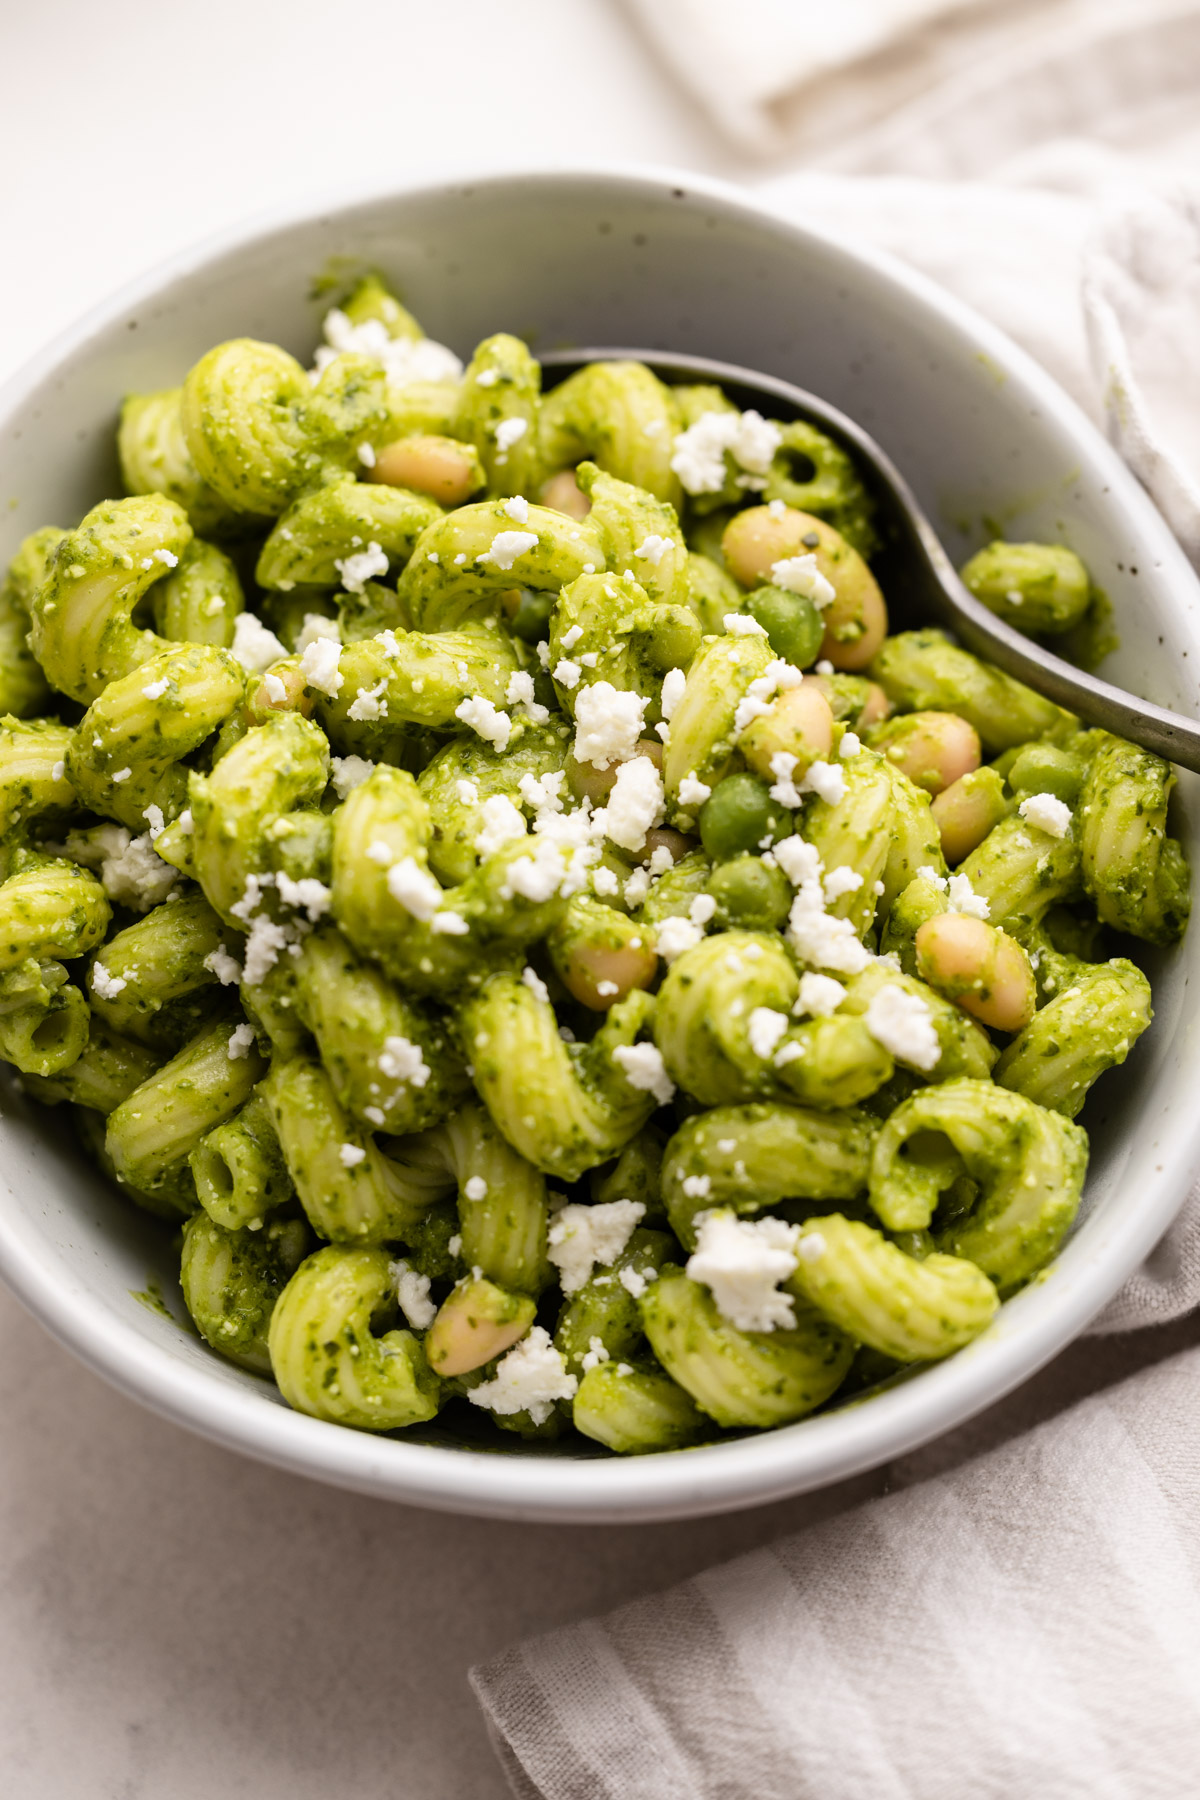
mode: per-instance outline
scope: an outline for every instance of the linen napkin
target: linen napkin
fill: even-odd
[[[471,1677],[517,1800],[1184,1800],[1200,1786],[1200,1444],[1195,1427],[1200,1348],[1152,1367],[982,1457],[598,1619],[566,1627],[511,1649]]]

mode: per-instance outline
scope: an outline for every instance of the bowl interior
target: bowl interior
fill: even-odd
[[[1076,548],[1112,601],[1122,642],[1103,670],[1114,681],[1187,713],[1200,702],[1200,586],[1151,503],[1074,406],[1005,339],[934,289],[886,262],[767,215],[710,182],[588,172],[455,182],[282,220],[195,252],[103,307],[0,396],[0,559],[38,524],[71,524],[101,496],[120,492],[112,441],[122,394],[173,385],[212,343],[243,334],[279,341],[307,363],[331,296],[363,267],[381,268],[430,332],[466,357],[480,338],[500,329],[522,334],[537,352],[595,342],[688,352],[760,369],[814,391],[872,431],[907,476],[957,561],[992,533],[1063,541]],[[383,1441],[292,1415],[272,1387],[220,1361],[184,1321],[169,1234],[128,1207],[87,1165],[57,1118],[3,1083],[0,1270],[53,1331],[107,1375],[165,1413],[224,1442],[316,1476],[384,1495],[505,1516],[607,1519],[681,1515],[756,1503],[843,1476],[906,1450],[998,1397],[1065,1344],[1116,1290],[1161,1234],[1184,1194],[1200,1136],[1194,1100],[1198,1032],[1186,993],[1200,953],[1200,936],[1145,962],[1155,988],[1156,1022],[1123,1069],[1109,1075],[1085,1116],[1093,1140],[1084,1217],[1050,1276],[1005,1306],[996,1327],[967,1352],[871,1398],[781,1431],[683,1454],[621,1462],[576,1441],[530,1448],[498,1432],[439,1425]],[[1180,781],[1177,829],[1196,855],[1196,781]]]

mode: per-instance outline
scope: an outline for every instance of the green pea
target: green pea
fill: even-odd
[[[791,833],[791,821],[786,809],[771,800],[767,784],[750,773],[739,773],[727,777],[717,784],[699,813],[699,829],[704,850],[716,861],[722,861],[765,846],[763,840],[776,841]]]
[[[756,931],[776,930],[781,927],[788,914],[792,896],[791,886],[781,870],[752,855],[741,855],[720,865],[712,874],[707,885],[707,891],[717,902],[720,924]]]
[[[1011,765],[1007,779],[1013,792],[1021,795],[1049,793],[1070,805],[1077,799],[1086,771],[1086,761],[1069,751],[1050,744],[1035,742],[1021,748]]]
[[[748,595],[743,609],[762,626],[775,653],[798,668],[806,668],[816,660],[824,635],[825,627],[820,611],[810,598],[772,586],[764,586]]]

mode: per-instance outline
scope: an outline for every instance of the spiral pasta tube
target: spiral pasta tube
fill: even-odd
[[[271,1372],[268,1331],[275,1304],[304,1255],[308,1235],[301,1220],[275,1221],[258,1231],[225,1229],[203,1212],[194,1213],[184,1224],[180,1280],[186,1308],[202,1337],[224,1357],[258,1374]]]

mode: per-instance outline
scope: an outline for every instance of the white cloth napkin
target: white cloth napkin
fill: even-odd
[[[1192,1349],[1139,1374],[983,1457],[593,1621],[569,1626],[510,1650],[472,1676],[517,1800],[1186,1800],[1200,1789],[1200,1462],[1195,1425],[1200,1349]]]

